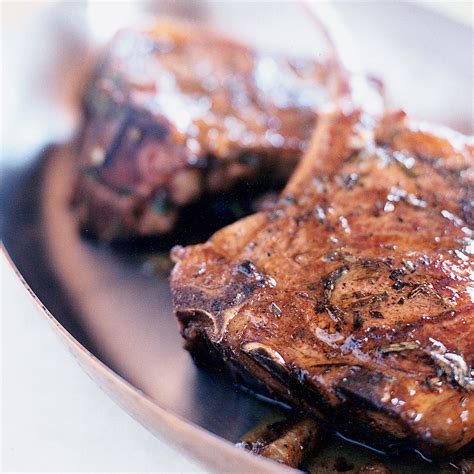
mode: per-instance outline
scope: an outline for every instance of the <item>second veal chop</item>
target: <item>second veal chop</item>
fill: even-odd
[[[187,347],[199,363],[229,371],[235,379],[305,411],[340,431],[392,447],[411,445],[433,455],[444,455],[470,445],[474,437],[474,378],[471,369],[474,358],[473,251],[474,145],[471,139],[445,129],[436,129],[412,122],[402,113],[389,113],[379,120],[357,109],[335,111],[321,119],[314,141],[274,209],[253,215],[217,232],[206,244],[174,249],[173,256],[177,263],[171,276],[175,309]]]
[[[84,99],[84,124],[79,142],[78,177],[74,200],[82,228],[102,240],[166,234],[173,230],[184,207],[199,200],[203,196],[231,190],[238,184],[264,176],[286,181],[308,143],[319,111],[337,91],[332,68],[329,62],[262,53],[202,28],[176,22],[160,21],[150,28],[142,31],[125,30],[117,34],[108,47],[89,84]]]

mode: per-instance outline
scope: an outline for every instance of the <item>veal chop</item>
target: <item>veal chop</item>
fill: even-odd
[[[472,245],[474,182],[474,146],[472,140],[454,132],[413,122],[402,113],[388,113],[380,120],[360,110],[339,110],[321,119],[312,144],[274,209],[253,215],[217,232],[206,244],[174,249],[173,256],[177,263],[171,276],[176,315],[187,347],[200,364],[229,371],[236,380],[308,412],[338,430],[395,448],[409,444],[433,455],[449,454],[469,445],[474,437],[474,379],[471,369],[474,358],[474,325]]]
[[[82,229],[102,240],[166,234],[174,229],[183,207],[197,201],[205,194],[211,195],[233,189],[237,184],[265,176],[265,183],[287,179],[307,145],[319,111],[337,91],[339,86],[329,62],[261,53],[203,28],[167,21],[142,31],[122,30],[110,43],[89,84],[84,99],[84,124],[79,141],[78,178],[74,199]]]

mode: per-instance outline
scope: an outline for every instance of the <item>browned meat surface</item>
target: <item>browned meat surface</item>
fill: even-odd
[[[277,421],[269,425],[264,425],[244,436],[238,446],[248,450],[253,453],[272,459],[277,462],[296,468],[302,463],[303,459],[315,449],[320,439],[320,429],[317,421],[312,418],[300,418],[296,418]]]
[[[358,470],[359,474],[392,474],[392,471],[383,464],[381,463],[369,463],[371,464],[367,464]]]
[[[244,219],[216,233],[206,244],[174,249],[176,264],[171,277],[176,314],[188,348],[202,365],[225,367],[239,380],[312,414],[333,428],[390,450],[409,444],[437,457],[471,445],[474,437],[474,314],[473,253],[474,141],[449,130],[432,128],[411,121],[402,113],[389,113],[380,120],[358,110],[337,111],[321,118],[314,140],[275,208]]]
[[[294,168],[312,132],[318,111],[327,103],[333,88],[329,65],[315,61],[260,53],[210,32],[187,25],[161,22],[148,31],[126,31],[119,33],[111,43],[97,69],[84,99],[85,119],[80,141],[80,177],[74,199],[83,228],[103,239],[141,235],[165,234],[174,228],[181,207],[197,200],[202,194],[230,190],[236,183],[265,176],[267,182],[271,179],[286,179]]]

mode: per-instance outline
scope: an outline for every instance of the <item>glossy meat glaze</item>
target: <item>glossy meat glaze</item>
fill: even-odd
[[[386,113],[380,120],[362,111],[346,108],[321,117],[311,145],[275,207],[239,221],[217,232],[206,244],[174,249],[175,267],[171,276],[175,309],[187,346],[199,363],[229,369],[235,379],[313,414],[335,429],[390,449],[408,445],[434,456],[449,454],[469,445],[474,438],[474,283],[473,254],[474,140],[451,131],[411,121],[403,112]]]
[[[307,145],[319,110],[326,104],[337,87],[330,67],[323,62],[260,53],[203,29],[180,23],[160,22],[147,31],[122,31],[113,39],[95,72],[84,99],[85,120],[79,143],[79,162],[80,174],[74,200],[83,229],[105,240],[140,235],[166,234],[174,228],[180,208],[199,199],[202,194],[229,190],[237,183],[263,176],[287,179]]]

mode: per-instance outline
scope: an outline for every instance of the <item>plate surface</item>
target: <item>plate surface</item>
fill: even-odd
[[[217,471],[274,472],[287,469],[240,451],[231,445],[258,423],[279,415],[281,410],[196,369],[184,349],[173,317],[167,277],[155,277],[143,270],[143,255],[132,249],[119,252],[81,240],[67,205],[72,183],[72,148],[66,145],[45,148],[46,144],[69,135],[77,125],[77,95],[100,39],[109,35],[99,3],[54,5],[31,20],[35,26],[32,34],[42,38],[48,30],[48,53],[30,46],[27,54],[8,66],[7,84],[14,85],[14,92],[18,97],[3,152],[2,214],[3,240],[13,263],[44,307],[45,315],[55,326],[86,370],[134,416],[156,433],[179,445]],[[443,123],[472,134],[472,54],[469,28],[409,4],[397,3],[354,3],[335,4],[337,12],[356,42],[362,68],[381,76],[386,83],[390,104],[401,105],[418,117]],[[263,47],[317,55],[318,34],[302,9],[291,3],[184,3],[153,3],[153,9],[191,18]],[[354,468],[373,457],[363,449],[333,443],[310,463],[312,469],[333,471],[332,459],[342,455],[351,460]],[[392,465],[395,472],[433,472],[434,467],[402,460]],[[20,53],[26,51],[18,35],[12,38]],[[24,140],[25,123],[31,129],[30,140]],[[151,8],[149,4],[140,4],[139,13]],[[25,81],[25,74],[33,72],[35,80]]]

